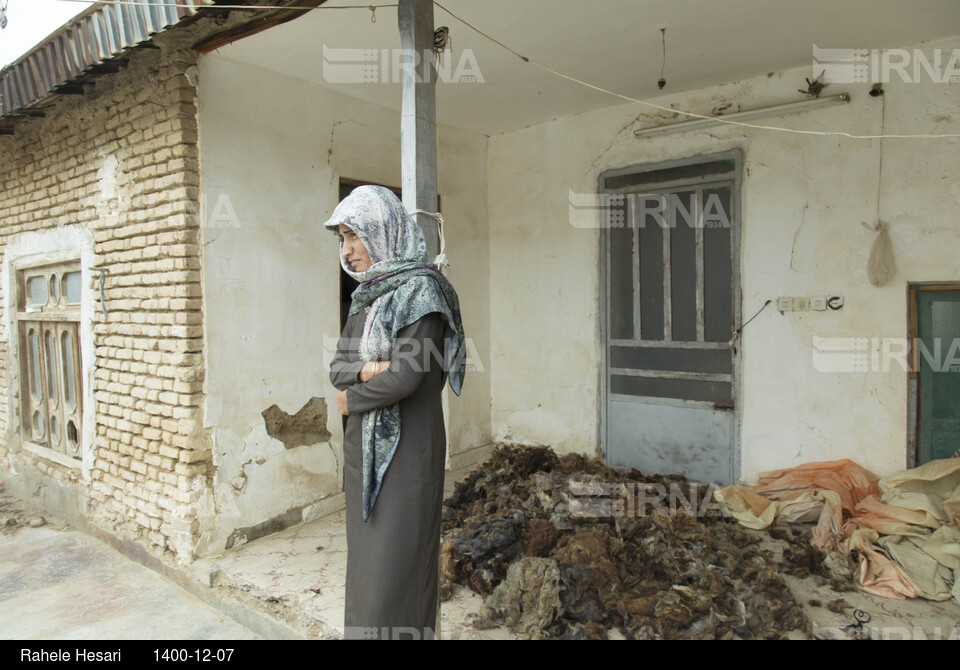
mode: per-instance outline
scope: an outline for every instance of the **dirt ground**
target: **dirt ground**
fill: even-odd
[[[19,528],[49,526],[54,530],[65,530],[68,526],[25,501],[21,500],[3,492],[1,483],[0,486],[0,534],[14,534]]]

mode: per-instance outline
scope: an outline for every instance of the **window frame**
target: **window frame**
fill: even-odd
[[[80,258],[17,265],[14,269],[16,285],[14,324],[19,350],[16,362],[20,388],[18,414],[22,444],[25,449],[45,458],[75,469],[82,468],[84,395],[80,333],[83,274]],[[43,277],[47,300],[42,304],[30,301],[28,293],[28,282],[35,277]],[[80,273],[80,294],[75,302],[69,300],[65,277],[74,272]],[[37,415],[42,419],[41,430],[37,430]],[[30,332],[36,332],[35,344],[30,341]]]

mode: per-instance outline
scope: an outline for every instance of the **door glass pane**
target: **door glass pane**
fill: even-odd
[[[81,300],[81,273],[78,271],[66,273],[63,278],[64,288],[64,293],[69,303],[79,303]]]
[[[610,336],[615,339],[631,339],[634,335],[634,312],[633,307],[634,299],[633,248],[634,230],[628,226],[609,227],[610,259],[609,267],[610,277]],[[625,219],[626,213],[623,204],[614,204],[619,210]]]
[[[35,441],[43,438],[45,434],[45,421],[43,416],[40,411],[35,411],[33,415],[33,434]]]
[[[56,274],[51,274],[49,277],[49,281],[50,293],[52,298],[52,302],[58,303],[60,298],[60,288],[58,279]]]
[[[78,449],[79,444],[78,440],[79,438],[77,428],[73,421],[69,421],[67,425],[67,445],[69,449],[70,455],[75,455]]]
[[[34,276],[27,279],[27,295],[29,304],[45,305],[47,301],[47,283],[45,277],[41,276]]]
[[[671,230],[670,234],[671,260],[671,287],[672,339],[683,341],[697,341],[696,289],[697,285],[696,250],[696,234],[695,230],[697,217],[696,192],[691,190],[670,194],[669,198]]]
[[[639,237],[641,340],[664,340],[663,261],[663,232],[664,218],[658,204],[663,201],[656,196],[645,196],[636,199],[641,207],[639,222]]]
[[[733,298],[732,213],[731,192],[729,187],[707,189],[703,191],[704,266],[705,337],[707,341],[718,342],[727,342],[732,338]]]
[[[56,341],[53,331],[47,331],[44,338],[45,342],[46,365],[47,377],[47,389],[54,407],[56,407],[60,396],[60,392],[57,381],[57,370]]]
[[[76,392],[75,372],[74,351],[72,334],[68,331],[64,331],[61,335],[61,349],[63,357],[63,370],[64,388],[66,401],[72,411],[76,408],[77,390]]]
[[[37,331],[34,327],[28,330],[28,351],[30,370],[30,389],[33,395],[42,400],[44,396],[41,384],[40,359],[40,350]]]

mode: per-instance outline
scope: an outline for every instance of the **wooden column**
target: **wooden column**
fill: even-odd
[[[402,95],[401,118],[401,149],[403,202],[409,212],[418,209],[437,212],[437,161],[435,75],[431,60],[434,41],[434,13],[432,0],[399,0],[398,18],[403,54],[401,73]],[[423,231],[427,245],[427,262],[432,262],[439,251],[438,225],[435,219],[422,213],[413,216]]]

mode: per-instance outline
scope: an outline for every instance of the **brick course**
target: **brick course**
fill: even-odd
[[[109,316],[94,312],[95,358],[82,363],[95,369],[92,376],[96,419],[89,481],[83,481],[80,472],[20,449],[20,439],[5,410],[0,412],[0,463],[25,462],[51,478],[77,481],[89,499],[88,518],[93,524],[131,537],[160,551],[169,550],[188,561],[197,542],[199,502],[210,485],[211,449],[203,435],[201,410],[204,388],[201,256],[196,91],[185,74],[197,59],[191,50],[162,47],[132,51],[128,65],[116,74],[102,76],[80,96],[64,96],[46,111],[46,117],[18,122],[14,136],[0,136],[0,250],[5,250],[12,235],[66,226],[81,226],[92,232],[96,265],[107,270],[103,294]],[[9,335],[0,342],[0,408],[14,402]],[[108,156],[116,159],[115,186],[103,186]],[[99,275],[84,268],[85,277],[99,294]]]

